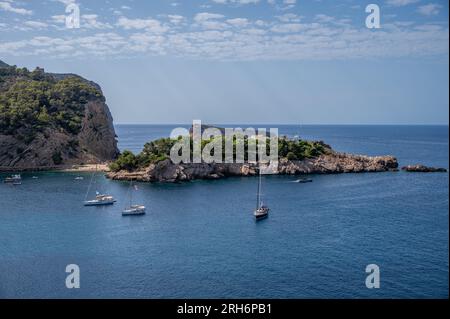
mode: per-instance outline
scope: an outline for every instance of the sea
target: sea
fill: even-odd
[[[30,172],[23,175],[23,183],[19,186],[0,183],[0,298],[334,298],[449,298],[449,173],[409,173],[395,172],[311,176],[314,182],[305,184],[294,183],[298,176],[264,176],[262,181],[264,197],[271,209],[269,218],[256,222],[252,216],[256,201],[257,177],[235,177],[211,181],[200,180],[178,184],[152,183],[138,183],[133,202],[147,206],[147,215],[139,217],[121,217],[121,211],[128,203],[129,182],[110,181],[100,174],[51,172]],[[375,126],[259,125],[258,127],[277,127],[280,134],[324,141],[338,151],[371,155],[392,155],[398,158],[400,166],[419,163],[432,166],[449,168],[449,126]],[[168,136],[177,125],[116,125],[120,150],[128,149],[138,153],[145,143],[156,138]],[[94,190],[113,195],[118,201],[110,207],[84,207],[83,203],[92,178],[91,197],[95,195]],[[372,286],[374,275],[379,275],[379,289]],[[375,265],[379,272],[370,272],[367,265]],[[71,288],[79,281],[79,288]],[[8,174],[0,174],[1,180]]]

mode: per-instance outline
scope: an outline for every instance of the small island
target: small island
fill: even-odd
[[[107,177],[114,180],[132,180],[144,182],[179,182],[200,179],[217,179],[232,176],[253,176],[258,174],[258,165],[247,161],[248,155],[246,147],[245,163],[182,163],[176,164],[169,158],[170,150],[178,139],[163,138],[145,144],[143,151],[138,156],[129,151],[124,151],[110,166],[111,171],[107,173]],[[321,141],[309,141],[298,139],[290,139],[286,137],[278,137],[278,150],[279,162],[277,174],[284,175],[315,174],[329,174],[375,172],[398,171],[398,160],[392,156],[380,156],[372,157],[361,155],[356,155],[336,152],[328,145]],[[202,142],[202,148],[212,141],[208,140]],[[249,143],[247,138],[244,143]]]

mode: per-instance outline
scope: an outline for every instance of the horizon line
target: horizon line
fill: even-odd
[[[222,123],[202,122],[202,124],[209,125],[269,125],[292,126],[449,126],[449,123],[407,123],[409,124],[401,123],[397,124],[383,123],[377,123],[373,124],[367,123],[357,124],[353,123],[345,124],[329,123],[325,124],[311,123],[306,124],[292,123]],[[113,125],[172,125],[170,126],[177,125],[184,126],[188,125],[192,125],[192,123],[142,123],[122,122],[120,123],[113,123]]]

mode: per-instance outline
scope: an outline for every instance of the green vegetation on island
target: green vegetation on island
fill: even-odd
[[[110,164],[110,169],[115,172],[122,170],[132,171],[144,168],[151,164],[155,164],[170,157],[170,150],[179,139],[162,138],[145,144],[142,152],[136,155],[132,152],[128,150],[123,151],[115,161]],[[281,136],[278,140],[278,154],[280,158],[286,158],[289,160],[302,160],[317,157],[330,151],[330,147],[322,142],[291,139]],[[248,162],[249,154],[249,143],[257,143],[257,139],[250,139],[246,137],[243,139],[244,147],[244,160]],[[233,138],[233,158],[236,158],[236,150],[238,147],[239,139]],[[201,150],[203,150],[205,146],[214,141],[212,140],[202,140]],[[270,153],[270,139],[266,137],[266,152]],[[225,150],[225,139],[222,139],[222,150]],[[191,138],[191,160],[192,154],[193,143]],[[222,152],[223,160],[225,157],[224,151]],[[211,155],[215,155],[213,150]]]

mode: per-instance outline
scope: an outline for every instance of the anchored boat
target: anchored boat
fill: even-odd
[[[313,180],[308,178],[302,178],[295,181],[297,183],[308,183],[313,182]]]
[[[259,169],[259,179],[258,183],[257,200],[256,210],[254,211],[254,215],[256,219],[257,220],[261,220],[267,218],[269,213],[270,209],[267,205],[265,205],[262,199],[261,188],[262,190],[262,180],[261,169]]]
[[[129,197],[129,206],[125,208],[122,212],[122,216],[135,216],[142,215],[146,214],[146,207],[143,205],[133,205],[133,190],[137,191],[137,187],[136,185],[133,189],[133,181],[130,182]]]
[[[104,195],[97,193],[95,199],[91,200],[85,200],[84,202],[84,206],[96,206],[111,205],[115,203],[116,201],[113,196],[109,195]]]
[[[106,194],[100,194],[97,190],[96,192],[96,196],[94,199],[90,200],[87,199],[89,195],[92,184],[94,180],[95,174],[96,176],[97,166],[96,169],[94,173],[92,174],[88,189],[86,193],[84,204],[84,206],[98,206],[113,205],[116,201],[113,196]]]
[[[20,174],[16,174],[9,177],[6,177],[3,182],[15,185],[21,185],[22,183],[21,175]]]
[[[123,210],[122,212],[122,216],[129,216],[144,215],[146,214],[146,210],[145,206],[141,205],[132,205],[128,208]]]

